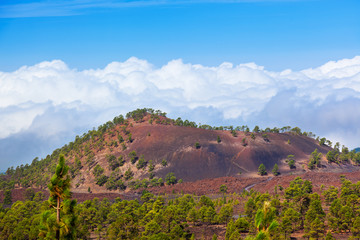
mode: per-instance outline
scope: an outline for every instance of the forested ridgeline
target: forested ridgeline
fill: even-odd
[[[279,185],[275,187],[275,194],[259,193],[252,190],[237,194],[228,193],[226,185],[222,185],[219,190],[220,198],[212,198],[208,196],[182,195],[162,195],[156,196],[144,190],[140,200],[123,200],[117,199],[111,202],[107,199],[100,200],[96,198],[76,204],[65,201],[59,216],[65,223],[58,225],[62,235],[77,239],[250,239],[290,239],[290,236],[302,239],[358,239],[360,235],[360,182],[354,183],[341,176],[342,185],[338,188],[331,186],[322,186],[320,193],[313,192],[312,182],[296,177],[287,189]],[[56,202],[54,197],[44,201],[43,192],[36,193],[28,191],[26,196],[28,200],[11,203],[11,194],[4,200],[4,204],[0,209],[0,239],[31,239],[46,238],[46,233],[51,232],[55,223]]]

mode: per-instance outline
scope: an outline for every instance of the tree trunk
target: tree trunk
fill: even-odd
[[[57,213],[57,223],[59,226],[60,220],[60,199],[61,198],[57,197],[57,209],[56,207]],[[60,240],[58,239],[60,239],[60,230],[59,227],[56,231],[56,239]]]

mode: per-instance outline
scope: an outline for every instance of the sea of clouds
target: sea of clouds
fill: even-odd
[[[146,61],[133,57],[124,62],[112,62],[102,69],[79,70],[70,68],[61,60],[46,61],[32,66],[24,66],[13,72],[0,72],[0,161],[3,168],[31,161],[36,156],[42,157],[71,140],[76,136],[105,122],[120,114],[124,114],[137,108],[148,107],[165,111],[172,118],[183,117],[203,124],[218,125],[243,125],[267,127],[297,126],[305,130],[327,138],[334,142],[338,141],[352,148],[359,146],[360,124],[360,56],[354,58],[328,62],[321,66],[300,71],[293,71],[289,69],[279,72],[270,71],[253,63],[235,65],[227,62],[215,67],[204,66],[199,64],[184,63],[181,59],[171,61],[159,68]]]

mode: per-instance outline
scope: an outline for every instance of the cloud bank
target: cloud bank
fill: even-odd
[[[140,107],[150,107],[163,110],[174,118],[179,116],[205,124],[218,125],[230,124],[235,126],[246,124],[253,126],[259,123],[262,127],[273,126],[281,127],[286,125],[297,126],[303,129],[342,143],[352,148],[359,146],[360,123],[360,55],[353,58],[327,62],[322,66],[295,72],[289,69],[279,72],[270,71],[253,63],[249,63],[236,65],[226,62],[214,67],[185,63],[181,59],[173,60],[159,68],[146,61],[133,57],[124,62],[112,62],[102,69],[90,69],[81,71],[69,68],[62,60],[47,61],[31,66],[24,66],[13,72],[0,72],[0,160],[2,166],[15,165],[25,161],[29,162],[33,157],[51,153],[54,147],[59,147],[91,128],[110,120],[114,117]]]

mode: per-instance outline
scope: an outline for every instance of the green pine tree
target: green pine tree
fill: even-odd
[[[278,176],[280,174],[278,165],[275,163],[274,168],[273,166],[272,173],[275,175],[273,176]]]
[[[266,168],[265,168],[264,164],[260,164],[258,170],[259,175],[261,175],[262,176],[267,174]]]
[[[354,223],[353,222],[353,227],[351,229],[352,234],[354,238],[359,239],[360,237],[360,217],[358,217],[360,216],[356,217]]]
[[[266,201],[265,200],[263,207],[260,209],[258,209],[255,218],[255,226],[258,232],[256,238],[257,239],[271,239],[271,235],[275,234],[276,231],[279,225],[275,218],[276,217],[275,208],[271,206],[270,202]]]
[[[310,227],[310,231],[308,232],[308,236],[312,238],[318,239],[323,237],[324,235],[325,230],[325,226],[323,222],[318,218],[317,218],[311,223]]]
[[[41,219],[40,232],[39,236],[43,239],[75,239],[76,218],[74,214],[74,209],[76,205],[76,200],[71,200],[70,183],[70,178],[67,173],[69,168],[65,163],[64,155],[60,155],[59,160],[55,173],[51,179],[48,187],[50,192],[50,196],[48,201],[50,209],[43,212]]]
[[[333,233],[329,232],[326,234],[325,240],[335,240],[335,239],[332,234]]]
[[[3,203],[5,205],[11,205],[12,203],[12,194],[11,190],[5,190],[4,194],[4,198]]]

